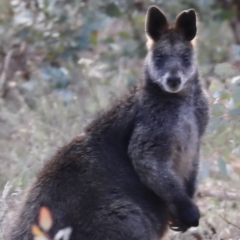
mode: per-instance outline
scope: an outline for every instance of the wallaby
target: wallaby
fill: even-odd
[[[177,17],[173,26],[169,24],[165,16],[157,6],[151,6],[148,11],[146,17],[146,32],[148,40],[148,52],[144,67],[144,83],[140,86],[135,88],[90,123],[83,135],[74,139],[68,144],[60,149],[53,158],[49,160],[39,174],[31,187],[21,210],[11,230],[9,240],[32,240],[31,225],[37,223],[39,210],[42,205],[49,208],[53,217],[53,226],[49,234],[53,236],[61,229],[69,226],[73,229],[69,240],[159,240],[166,232],[169,226],[175,231],[184,231],[193,226],[198,226],[200,217],[199,209],[192,200],[195,191],[196,179],[198,168],[200,145],[208,120],[208,103],[199,80],[198,72],[194,48],[192,42],[197,32],[195,10],[182,11]]]

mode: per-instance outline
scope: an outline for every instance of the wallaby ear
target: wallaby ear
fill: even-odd
[[[162,11],[156,6],[152,6],[148,9],[145,21],[145,29],[146,33],[152,40],[157,41],[160,37],[162,33],[168,29],[168,23],[166,17]]]
[[[186,39],[187,41],[191,41],[196,35],[197,31],[196,20],[196,14],[194,10],[193,9],[189,9],[191,10],[184,11],[180,13],[177,17],[175,21],[175,28],[181,31]]]

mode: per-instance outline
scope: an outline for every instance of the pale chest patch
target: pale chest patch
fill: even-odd
[[[194,166],[194,161],[196,161],[196,158],[199,141],[197,125],[195,117],[194,118],[193,113],[191,117],[188,112],[188,114],[182,116],[179,120],[178,124],[174,128],[174,135],[172,141],[173,143],[172,148],[171,167],[175,175],[183,184],[185,179],[187,179],[191,171]]]

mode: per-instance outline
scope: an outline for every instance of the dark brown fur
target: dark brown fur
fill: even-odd
[[[149,36],[154,42],[154,47],[149,52],[145,67],[145,81],[142,87],[135,89],[122,100],[94,120],[85,130],[83,135],[74,139],[68,144],[60,149],[39,173],[29,192],[18,217],[15,222],[8,240],[33,240],[30,230],[32,224],[37,223],[40,206],[46,206],[52,211],[54,223],[49,235],[54,236],[58,230],[69,226],[73,229],[70,240],[159,240],[165,233],[171,220],[171,227],[176,230],[185,231],[192,226],[197,226],[200,217],[198,207],[191,201],[195,191],[195,185],[198,165],[200,142],[208,121],[208,105],[199,81],[196,65],[192,58],[193,50],[191,42],[194,32],[194,11],[183,12],[177,20],[181,26],[169,29],[167,21],[165,17],[157,7],[151,7],[148,13],[146,31]],[[155,52],[161,44],[164,40],[169,47],[168,54],[179,54],[175,49],[181,44],[189,49],[191,54],[189,66],[185,63],[176,65],[181,60],[181,56],[176,55],[169,60],[167,55],[165,60],[170,65],[156,63]],[[162,82],[161,71],[170,78],[174,69],[174,74],[179,70],[184,78],[179,80],[185,82],[173,93]],[[186,18],[190,21],[190,30],[185,22]],[[183,67],[176,71],[176,66]],[[151,77],[156,73],[157,78]]]

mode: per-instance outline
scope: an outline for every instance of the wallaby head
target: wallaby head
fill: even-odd
[[[180,13],[177,17],[173,26],[169,24],[165,15],[158,7],[153,6],[148,9],[146,17],[146,25],[145,29],[148,40],[148,54],[146,60],[146,69],[151,80],[159,85],[164,91],[172,93],[180,92],[188,87],[197,71],[197,66],[193,49],[192,41],[195,37],[197,32],[196,19],[196,15],[195,11],[191,9]]]

